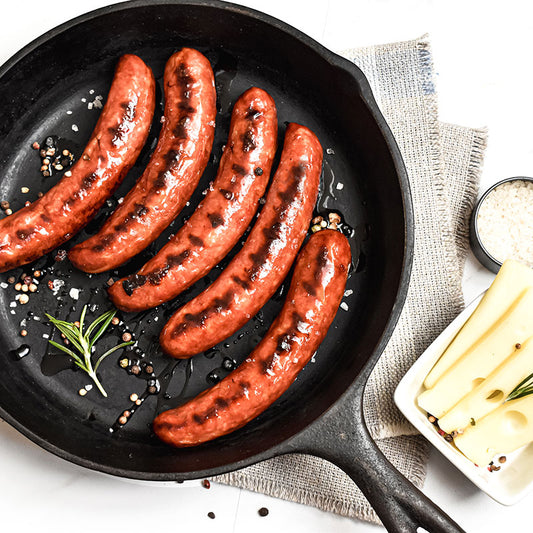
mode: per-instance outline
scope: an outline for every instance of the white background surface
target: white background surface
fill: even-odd
[[[533,20],[526,1],[396,0],[242,0],[242,4],[264,11],[293,25],[333,50],[411,39],[429,32],[434,55],[441,120],[468,126],[488,126],[490,135],[481,190],[502,178],[514,175],[533,175],[533,146],[531,131],[533,112],[531,61]],[[91,472],[65,462],[42,450],[0,421],[0,531],[41,532],[130,531],[170,531],[265,532],[273,530],[310,533],[328,531],[378,533],[382,528],[343,518],[307,507],[212,483],[210,491],[202,488],[199,482],[163,485],[136,484]],[[504,530],[530,531],[532,495],[513,507],[502,507],[488,498],[435,452],[431,457],[425,492],[469,532],[489,533]],[[112,3],[104,0],[86,0],[79,2],[64,0],[3,2],[0,23],[0,63],[45,31],[79,14]],[[466,302],[470,301],[489,285],[493,276],[469,257],[464,282]],[[265,505],[271,511],[268,517],[260,518],[256,511]],[[208,510],[217,514],[214,521],[206,517]]]

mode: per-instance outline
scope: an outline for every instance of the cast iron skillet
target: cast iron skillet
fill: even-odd
[[[413,252],[413,215],[406,172],[396,143],[376,105],[367,81],[359,69],[288,25],[256,11],[216,1],[160,1],[136,1],[115,5],[81,16],[45,34],[18,53],[0,69],[0,160],[2,171],[0,195],[16,209],[53,185],[55,178],[43,179],[39,171],[39,159],[31,144],[53,134],[79,155],[99,115],[87,105],[99,94],[106,96],[116,61],[124,53],[137,53],[151,66],[160,83],[165,60],[183,44],[204,51],[215,69],[218,97],[217,132],[211,162],[190,205],[177,220],[174,229],[191,213],[216,171],[216,164],[227,135],[231,107],[239,95],[252,84],[265,88],[275,99],[279,112],[280,146],[287,121],[301,122],[316,132],[326,150],[322,192],[316,211],[339,210],[350,227],[355,266],[347,287],[355,292],[347,298],[348,311],[340,310],[319,352],[287,393],[259,418],[233,434],[196,448],[176,450],[159,443],[149,428],[155,413],[198,393],[235,362],[240,362],[258,341],[281,306],[284,288],[250,323],[228,341],[187,363],[171,363],[158,351],[155,339],[164,319],[179,305],[205,287],[220,271],[221,266],[176,301],[153,312],[122,317],[138,341],[141,362],[151,361],[164,391],[148,398],[123,429],[109,432],[120,413],[130,406],[129,393],[142,391],[146,383],[117,366],[118,355],[102,364],[101,378],[111,395],[106,400],[94,391],[82,398],[76,391],[90,381],[60,356],[49,353],[44,335],[52,333],[42,319],[44,311],[75,321],[86,302],[95,314],[111,307],[103,289],[109,276],[125,275],[144,262],[166,239],[172,228],[148,251],[119,271],[90,277],[74,270],[68,262],[55,263],[49,256],[31,265],[47,273],[27,306],[10,307],[15,295],[12,285],[0,293],[0,341],[3,346],[0,415],[35,443],[69,461],[99,471],[140,480],[182,480],[222,474],[280,454],[295,452],[318,455],[338,465],[358,484],[390,531],[415,531],[419,525],[432,532],[461,530],[390,465],[371,440],[363,420],[362,397],[367,378],[390,337],[406,296]],[[159,108],[147,146],[114,200],[123,195],[142,171],[157,137]],[[31,349],[29,356],[17,357],[21,326],[30,332],[24,340]],[[66,247],[87,237],[110,210],[112,205]],[[66,282],[56,296],[45,285],[56,278]],[[2,275],[2,281],[29,271],[30,266]],[[70,298],[71,287],[82,289],[78,300]],[[30,188],[30,194],[20,195],[22,185]]]

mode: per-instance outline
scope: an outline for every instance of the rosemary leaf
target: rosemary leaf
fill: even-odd
[[[103,316],[105,317],[103,324],[97,332],[90,341],[89,344],[89,348],[90,350],[97,340],[98,340],[108,327],[113,318],[116,313],[116,311],[109,314],[106,318],[104,314]]]
[[[45,313],[51,324],[59,330],[79,353],[78,355],[72,350],[50,339],[49,343],[70,356],[76,365],[86,372],[96,385],[98,389],[104,397],[108,396],[97,376],[96,372],[102,361],[109,355],[115,351],[129,345],[134,344],[134,341],[124,342],[110,349],[100,356],[94,366],[91,357],[94,345],[96,342],[105,332],[116,313],[116,310],[110,310],[95,319],[88,327],[86,332],[83,331],[87,310],[87,306],[84,306],[79,320],[79,327],[74,323],[57,319],[46,313]],[[99,326],[99,328],[91,340],[90,336]]]
[[[506,401],[508,401],[524,397],[533,394],[533,373],[531,373],[515,387],[507,397]]]
[[[82,363],[81,359],[72,351],[63,345],[61,345],[53,340],[49,340],[50,345],[51,344],[71,357],[76,361],[80,363]]]
[[[89,344],[90,335],[101,323],[106,321],[109,317],[113,318],[116,314],[116,310],[112,310],[103,314],[92,322],[85,332],[84,336]],[[93,343],[97,340],[98,337],[94,336]]]

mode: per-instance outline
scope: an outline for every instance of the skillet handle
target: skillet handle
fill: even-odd
[[[385,457],[370,436],[365,424],[362,409],[362,401],[354,391],[357,387],[352,386],[343,399],[335,404],[325,415],[310,426],[291,443],[295,451],[311,454],[326,459],[341,468],[358,486],[370,503],[389,532],[394,533],[416,533],[419,526],[431,533],[465,533],[463,529],[401,474]]]

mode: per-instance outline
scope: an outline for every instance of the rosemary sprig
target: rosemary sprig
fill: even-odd
[[[533,373],[528,376],[514,388],[508,396],[506,401],[508,401],[524,397],[525,396],[533,394]]]
[[[84,333],[83,331],[84,323],[88,305],[84,305],[79,322],[79,326],[72,322],[63,321],[55,318],[47,313],[45,313],[50,322],[58,329],[79,353],[79,355],[69,348],[52,340],[48,340],[50,344],[69,355],[73,360],[76,365],[87,373],[105,398],[107,394],[99,380],[96,373],[103,360],[110,354],[119,349],[134,343],[134,341],[124,342],[110,349],[98,358],[93,367],[91,356],[94,351],[94,346],[97,340],[102,336],[116,314],[117,310],[111,310],[103,314],[94,320],[88,327]],[[95,332],[91,339],[91,335],[96,330]]]

